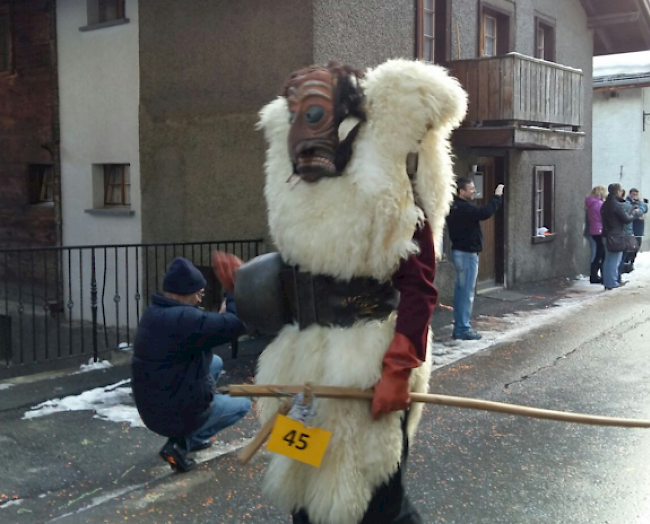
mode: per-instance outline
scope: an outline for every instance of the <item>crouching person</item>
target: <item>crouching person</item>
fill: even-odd
[[[132,374],[132,390],[136,406],[146,427],[158,434],[169,438],[159,454],[175,471],[186,472],[197,464],[187,453],[210,447],[213,436],[221,430],[234,424],[251,409],[251,400],[214,394],[215,385],[223,366],[222,358],[212,353],[212,347],[235,340],[246,328],[236,315],[235,303],[230,294],[226,293],[225,312],[211,313],[198,308],[203,296],[206,280],[198,269],[184,258],[176,258],[170,265],[163,279],[163,293],[153,293],[151,304],[142,315],[135,339],[131,366]]]

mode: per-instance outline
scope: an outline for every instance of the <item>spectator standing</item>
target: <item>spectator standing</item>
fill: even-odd
[[[633,207],[638,209],[639,216],[632,221],[632,233],[636,238],[640,249],[644,234],[645,217],[648,211],[648,204],[646,200],[641,198],[638,189],[632,187],[626,200]],[[624,257],[626,263],[630,264],[630,270],[634,270],[634,264],[636,257],[636,252],[632,253],[626,253]]]
[[[472,203],[476,190],[474,182],[470,178],[462,177],[457,179],[457,193],[447,219],[447,226],[451,242],[451,257],[456,273],[453,308],[454,318],[453,338],[461,340],[478,340],[483,337],[477,332],[471,329],[470,321],[474,299],[478,268],[479,254],[483,247],[483,239],[480,222],[493,216],[502,204],[503,184],[498,185],[490,202],[484,206],[477,206]]]
[[[605,258],[603,266],[603,284],[606,290],[611,290],[623,284],[619,280],[619,268],[625,249],[625,226],[633,221],[636,215],[634,211],[630,214],[625,211],[622,186],[616,182],[608,186],[608,196],[601,208],[601,215],[603,226],[603,236],[605,240]]]
[[[212,347],[232,341],[244,332],[244,326],[237,316],[234,300],[227,292],[224,313],[211,313],[198,309],[207,283],[201,272],[185,258],[176,258],[170,265],[164,277],[162,294],[154,293],[151,304],[142,316],[135,339],[132,361],[132,390],[136,406],[146,427],[168,439],[159,454],[176,471],[189,471],[197,463],[186,454],[211,446],[211,436],[241,419],[251,408],[251,400],[214,394],[215,386],[223,366],[223,360],[212,352]]]
[[[595,250],[592,254],[590,268],[590,283],[597,284],[602,283],[602,267],[605,255],[605,250],[602,237],[602,220],[600,211],[607,194],[607,189],[602,184],[594,187],[585,200],[585,204],[589,233],[592,240],[591,244]]]

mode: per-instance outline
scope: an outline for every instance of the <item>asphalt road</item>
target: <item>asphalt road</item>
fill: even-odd
[[[606,524],[650,524],[650,429],[624,429],[578,425],[438,406],[427,407],[416,441],[412,445],[407,474],[409,493],[427,523],[464,524],[533,524],[537,523]],[[0,523],[28,523],[208,523],[212,524],[287,523],[291,520],[260,495],[260,480],[270,454],[263,450],[249,467],[238,465],[232,452],[203,462],[195,471],[183,475],[173,474],[156,455],[164,440],[143,429],[97,420],[87,411],[57,414],[28,421],[20,421],[24,409],[10,409],[0,413],[0,458],[5,466],[0,476]],[[643,289],[622,288],[594,300],[588,308],[568,313],[556,322],[532,331],[520,341],[502,344],[434,372],[431,379],[431,392],[601,415],[650,419],[650,295]],[[220,441],[234,443],[253,434],[257,422],[251,417],[220,435]],[[255,359],[247,356],[228,370],[228,380],[235,383],[251,379]]]

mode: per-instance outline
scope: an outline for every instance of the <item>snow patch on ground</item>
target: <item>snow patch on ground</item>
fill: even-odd
[[[635,271],[622,277],[628,283],[623,287],[610,291],[605,291],[603,286],[590,284],[588,276],[580,275],[575,282],[566,292],[566,298],[555,302],[553,306],[542,310],[527,311],[502,317],[479,316],[472,319],[472,326],[484,336],[479,341],[434,340],[433,346],[434,370],[453,363],[461,359],[500,343],[510,342],[523,339],[527,334],[534,330],[557,321],[568,314],[593,305],[601,300],[605,300],[613,294],[625,293],[647,287],[650,283],[650,251],[638,255],[635,262]]]
[[[24,414],[23,419],[30,419],[49,415],[60,412],[77,411],[96,411],[94,417],[103,420],[121,423],[126,422],[132,427],[144,427],[137,410],[133,405],[131,395],[130,380],[127,379],[112,385],[93,389],[78,395],[70,396],[59,399],[52,399],[33,407]]]
[[[90,358],[87,364],[83,364],[80,366],[80,370],[72,374],[78,374],[91,371],[105,369],[112,367],[112,364],[106,360],[94,362],[94,358]]]
[[[16,384],[0,384],[0,391],[8,389]]]

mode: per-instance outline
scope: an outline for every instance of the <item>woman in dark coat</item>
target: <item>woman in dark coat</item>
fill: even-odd
[[[627,213],[623,204],[623,189],[620,184],[615,183],[608,186],[608,196],[601,208],[601,215],[603,227],[603,237],[605,240],[605,248],[606,252],[605,259],[603,266],[603,285],[607,291],[620,286],[618,269],[625,249],[625,226],[633,221],[636,216],[636,212]]]

